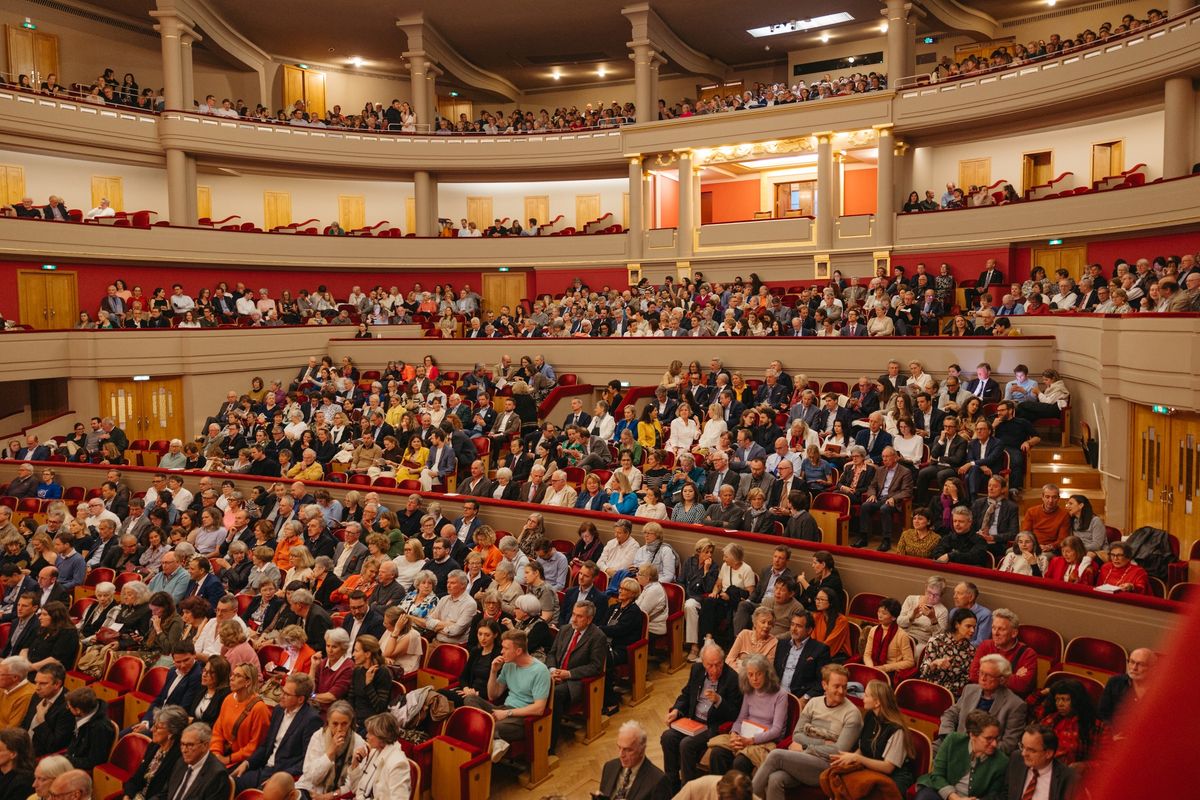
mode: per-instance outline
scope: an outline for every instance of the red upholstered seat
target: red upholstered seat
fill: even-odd
[[[1088,693],[1094,703],[1098,705],[1104,690],[1103,682],[1090,677],[1066,671],[1056,671],[1047,676],[1044,687],[1048,689],[1061,681],[1070,680],[1078,681]]]
[[[1063,642],[1061,635],[1056,630],[1036,625],[1022,624],[1018,630],[1018,639],[1023,643],[1034,649],[1038,655],[1038,686],[1043,686],[1047,675],[1062,668]]]
[[[909,720],[911,725],[927,734],[936,734],[942,714],[954,703],[954,697],[946,688],[934,683],[920,679],[912,678],[901,682],[896,688],[895,692],[898,705],[901,711]]]
[[[849,618],[862,620],[870,624],[875,624],[878,620],[877,611],[884,596],[876,593],[866,592],[860,592],[851,599],[846,613]]]
[[[468,650],[458,645],[442,644],[430,652],[425,666],[418,670],[417,679],[417,686],[434,686],[439,689],[456,686],[469,657]]]
[[[1063,664],[1064,670],[1100,680],[1105,680],[1111,676],[1124,673],[1128,655],[1124,647],[1113,642],[1097,638],[1082,636],[1073,639],[1069,642],[1064,653]]]
[[[133,775],[140,765],[151,740],[142,734],[131,733],[119,739],[107,763],[96,766],[93,773],[95,791],[94,796],[105,797],[112,791],[119,790]]]

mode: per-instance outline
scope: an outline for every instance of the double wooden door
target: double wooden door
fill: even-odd
[[[1178,537],[1185,558],[1193,542],[1200,538],[1200,455],[1200,414],[1189,413],[1159,414],[1144,406],[1135,406],[1133,411],[1132,438],[1133,468],[1130,483],[1130,531],[1148,525],[1164,529]]]
[[[188,422],[184,412],[182,380],[179,376],[148,380],[100,380],[99,385],[100,411],[103,416],[111,416],[131,441],[139,439],[156,440],[184,439]]]
[[[72,329],[78,322],[77,274],[73,272],[17,270],[21,323],[39,330],[62,329]]]
[[[1036,247],[1032,249],[1032,265],[1044,267],[1048,279],[1053,284],[1056,270],[1060,268],[1066,269],[1073,279],[1077,280],[1083,277],[1087,262],[1086,245],[1070,246]],[[1051,295],[1058,289],[1051,290]],[[1016,275],[1012,278],[1016,282]]]
[[[521,299],[525,297],[527,288],[526,275],[522,273],[484,273],[482,277],[481,291],[484,310],[492,311],[498,314],[501,307],[506,306],[513,312],[520,306]]]
[[[7,69],[15,82],[17,75],[27,75],[36,88],[52,74],[58,75],[59,65],[59,43],[56,35],[28,29],[14,25],[5,25],[7,49]]]

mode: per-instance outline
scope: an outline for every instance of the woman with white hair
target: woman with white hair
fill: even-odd
[[[530,594],[523,594],[514,601],[513,619],[501,618],[501,625],[508,630],[516,629],[525,631],[528,638],[527,653],[540,661],[544,662],[548,648],[552,645],[554,636],[547,623],[542,617],[542,604],[538,598]]]
[[[116,587],[113,583],[106,581],[95,585],[95,603],[89,607],[78,623],[79,630],[86,642],[90,644],[90,640],[101,627],[106,627],[121,607],[115,602]]]
[[[723,774],[732,768],[749,775],[762,763],[781,737],[787,733],[788,691],[782,688],[772,662],[760,654],[752,653],[744,656],[739,674],[739,685],[743,698],[741,708],[730,733],[720,735],[709,740],[707,754],[711,774]]]
[[[355,718],[352,706],[347,701],[335,701],[328,709],[324,726],[313,735],[309,741],[303,765],[303,771],[296,783],[296,788],[311,797],[343,796],[351,792],[352,767],[355,754],[364,748],[366,743],[355,731]]]
[[[494,575],[494,583],[493,588],[500,600],[502,611],[509,614],[514,613],[516,600],[523,595],[523,589],[515,579],[516,569],[513,563],[506,558],[497,565]],[[502,552],[504,549],[504,541],[515,542],[511,537],[505,537],[501,544]]]
[[[313,700],[319,708],[324,709],[337,700],[344,699],[348,693],[351,685],[355,665],[349,654],[350,644],[349,633],[344,628],[336,627],[326,631],[324,638],[327,652],[323,655],[319,652],[313,655],[310,662],[310,675],[314,683],[314,693]]]
[[[308,426],[303,420],[303,413],[298,409],[291,411],[289,418],[289,422],[284,428],[284,432],[290,442],[295,442],[299,440],[304,431],[308,430]]]
[[[389,711],[369,717],[365,723],[367,745],[355,751],[349,780],[354,789],[354,800],[407,800],[411,797],[410,776],[410,766],[400,743],[401,729],[395,717]]]
[[[648,618],[648,634],[655,636],[665,635],[668,615],[668,603],[665,591],[660,581],[659,569],[653,563],[646,563],[637,568],[637,578],[641,591],[636,602]]]

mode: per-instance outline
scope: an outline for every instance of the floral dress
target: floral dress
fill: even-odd
[[[976,648],[969,639],[955,640],[952,634],[943,632],[935,635],[931,638],[924,652],[920,670],[920,677],[945,687],[957,698],[969,680],[969,671]],[[950,660],[949,668],[944,669],[933,666],[932,662],[939,660],[947,656]]]
[[[417,600],[417,589],[412,589],[407,595],[401,605],[401,609],[412,616],[424,619],[437,605],[439,598],[436,593],[432,593],[418,603]]]

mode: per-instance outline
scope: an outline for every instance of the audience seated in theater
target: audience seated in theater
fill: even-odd
[[[978,682],[966,685],[956,703],[948,708],[942,716],[935,745],[939,746],[947,734],[966,732],[970,714],[975,710],[985,709],[998,721],[1000,730],[999,745],[1001,751],[1009,755],[1019,746],[1021,733],[1025,725],[1027,710],[1025,700],[1006,686],[1012,674],[1010,662],[1004,656],[994,653],[981,658],[978,675]]]

